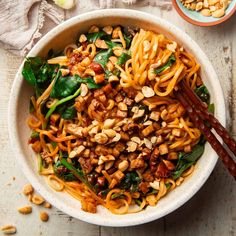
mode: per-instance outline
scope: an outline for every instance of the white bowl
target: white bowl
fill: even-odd
[[[29,99],[33,92],[29,85],[25,81],[21,74],[22,64],[14,80],[10,97],[8,123],[9,121],[9,132],[12,148],[23,172],[38,192],[48,201],[53,205],[62,211],[80,220],[99,225],[108,226],[128,226],[141,224],[155,220],[168,214],[178,208],[185,203],[197,192],[207,179],[211,173],[217,161],[217,155],[207,143],[204,154],[197,163],[194,173],[182,185],[178,187],[158,202],[155,207],[147,207],[147,209],[139,213],[123,215],[115,215],[99,205],[97,214],[88,213],[81,210],[80,202],[76,200],[66,193],[56,192],[49,187],[42,176],[37,173],[36,158],[27,142],[31,130],[26,126],[26,121],[28,114]],[[50,48],[58,49],[62,49],[69,43],[74,42],[78,34],[87,31],[91,25],[103,26],[113,24],[111,25],[135,26],[163,33],[181,44],[190,52],[194,55],[196,59],[201,65],[201,74],[203,79],[211,94],[211,97],[216,106],[215,115],[224,126],[225,124],[225,106],[223,94],[218,78],[209,60],[197,44],[185,33],[175,26],[162,19],[155,16],[137,11],[120,9],[112,9],[95,11],[80,15],[61,24],[45,35],[34,47],[27,56],[45,55]]]

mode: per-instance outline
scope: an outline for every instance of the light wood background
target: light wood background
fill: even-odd
[[[192,199],[179,209],[167,216],[154,222],[134,227],[113,228],[96,226],[80,221],[69,216],[54,208],[49,210],[50,220],[46,223],[42,223],[39,218],[39,211],[43,209],[39,207],[34,207],[32,214],[24,216],[17,213],[17,208],[27,203],[27,199],[21,194],[22,188],[27,181],[16,161],[10,147],[7,129],[7,111],[10,89],[16,72],[23,58],[12,55],[0,48],[0,226],[7,224],[14,224],[17,228],[17,235],[26,236],[48,235],[51,236],[72,236],[77,235],[92,236],[109,235],[116,236],[125,235],[138,236],[145,235],[152,236],[156,235],[161,236],[236,236],[236,187],[235,182],[224,169],[222,164],[219,162],[206,184],[202,188]],[[236,14],[229,20],[225,23],[215,27],[207,28],[203,28],[191,25],[180,18],[174,10],[168,11],[161,11],[157,8],[151,7],[131,7],[134,9],[142,10],[164,18],[168,20],[179,27],[191,36],[200,46],[205,52],[210,59],[221,81],[229,108],[228,119],[228,127],[233,135],[236,139],[236,38]]]

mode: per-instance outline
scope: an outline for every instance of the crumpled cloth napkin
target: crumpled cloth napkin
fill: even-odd
[[[0,46],[15,54],[23,56],[30,50],[35,43],[44,33],[48,31],[56,25],[69,18],[79,14],[85,12],[97,9],[108,8],[115,8],[118,0],[77,0],[76,5],[72,10],[64,10],[55,5],[51,0],[51,2],[44,0],[5,0],[0,2]],[[164,9],[171,9],[171,0],[137,0],[132,4],[137,4],[137,6],[151,5],[160,7]],[[52,21],[54,25],[48,21]]]

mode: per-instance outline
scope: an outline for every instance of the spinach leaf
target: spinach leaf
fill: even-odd
[[[29,107],[29,112],[32,113],[36,110],[35,109],[31,100],[30,98]]]
[[[117,63],[117,64],[121,66],[125,64],[127,60],[128,60],[132,57],[130,55],[126,53],[122,53],[120,57],[118,58]]]
[[[75,76],[77,77],[77,81],[80,83],[85,83],[88,87],[90,89],[97,89],[102,87],[104,85],[100,84],[96,84],[93,78],[87,77],[89,78],[80,78],[79,76]]]
[[[108,80],[111,75],[113,75],[111,71],[107,70],[105,70],[105,79]]]
[[[121,182],[119,186],[121,189],[125,189],[126,190],[130,189],[131,192],[134,192],[138,190],[138,186],[141,181],[141,180],[136,172],[130,172],[126,174],[124,179]]]
[[[215,106],[214,103],[212,103],[208,105],[208,111],[213,114],[214,114],[215,110]]]
[[[123,34],[123,36],[126,42],[126,48],[128,49],[130,47],[132,39],[132,35],[129,35],[129,36],[125,34]]]
[[[185,160],[189,162],[195,162],[200,158],[204,151],[204,145],[198,145],[197,143],[196,147],[195,145],[191,153],[187,153],[183,155],[182,160]]]
[[[66,97],[70,95],[76,91],[80,85],[80,83],[77,78],[76,76],[70,76],[64,77],[60,76],[55,83],[51,92],[50,97],[55,98]]]
[[[30,57],[26,59],[23,67],[22,74],[25,79],[30,85],[34,87],[35,91],[37,97],[39,97],[48,86],[54,77],[59,67],[59,65],[50,65],[45,61],[38,57]]]
[[[23,67],[22,74],[27,82],[31,85],[31,86],[36,87],[36,79],[32,66],[31,68],[30,58],[27,58],[25,62]]]
[[[121,198],[119,199],[124,198],[123,192],[119,192],[121,193],[116,193],[112,194],[111,198],[112,200],[117,198]]]
[[[157,74],[159,74],[165,70],[173,65],[176,60],[175,56],[174,55],[173,53],[169,58],[167,63],[161,67],[159,68],[154,69],[154,73]]]
[[[195,164],[199,158],[200,158],[204,151],[204,145],[201,145],[197,144],[193,149],[191,153],[184,153],[180,152],[179,155],[178,159],[179,159],[175,170],[172,174],[172,176],[174,180],[179,178],[183,173],[186,170],[191,166]]]
[[[171,184],[170,183],[166,183],[165,185],[167,189],[168,190],[171,186]]]
[[[71,106],[67,108],[63,111],[62,116],[62,118],[66,120],[74,119],[76,116],[77,112],[74,106]]]
[[[195,92],[202,101],[208,104],[209,104],[210,100],[210,95],[208,90],[205,85],[201,85],[201,86],[195,89]]]
[[[118,46],[120,47],[123,46],[119,43],[118,43],[111,41],[105,40],[106,43],[109,48],[117,47]]]
[[[71,100],[76,97],[80,94],[80,87],[74,94],[64,98],[56,102],[48,111],[45,118],[48,119],[58,106]],[[44,125],[45,127],[45,124]]]
[[[37,139],[39,139],[39,132],[35,131],[32,131],[30,138]]]
[[[54,172],[56,175],[57,176],[62,179],[66,181],[72,181],[76,180],[75,176],[63,165],[62,165],[61,161],[57,161],[54,165],[53,167],[54,171]]]
[[[103,50],[96,55],[94,59],[94,61],[102,65],[103,68],[105,68],[110,56],[114,55],[113,54],[113,52],[111,48],[107,49],[109,50]]]
[[[90,43],[94,43],[98,38],[101,38],[107,34],[103,31],[98,31],[100,32],[90,33],[89,33],[86,35],[87,39]]]
[[[82,170],[83,169],[77,169],[72,165],[69,163],[68,163],[66,159],[62,159],[61,162],[61,164],[67,168],[67,169],[71,171],[71,172],[75,177],[86,185],[92,190],[96,192],[94,188],[88,181],[86,176]]]
[[[97,85],[93,79],[94,78],[82,78],[77,75],[73,76],[69,76],[65,77],[60,76],[55,83],[50,95],[53,99],[54,98],[66,97],[72,94],[80,87],[81,83],[83,83],[87,84],[88,88],[91,89],[96,89],[101,87],[102,85]]]

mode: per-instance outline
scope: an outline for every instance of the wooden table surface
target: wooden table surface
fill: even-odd
[[[105,236],[112,235],[116,236],[123,235],[140,236],[138,235],[183,236],[236,236],[236,187],[235,182],[231,176],[224,170],[223,165],[219,162],[207,182],[195,196],[183,206],[169,215],[163,218],[150,223],[134,227],[113,228],[109,227],[102,227],[89,224],[73,218],[63,213],[55,208],[48,210],[51,219],[46,223],[42,223],[39,218],[39,211],[43,209],[39,207],[34,207],[32,214],[23,216],[18,213],[17,208],[27,204],[27,200],[21,193],[23,187],[27,182],[11,150],[7,130],[7,111],[10,89],[16,72],[23,58],[12,55],[0,48],[0,148],[1,152],[0,163],[0,226],[7,224],[14,224],[17,228],[17,235],[28,236],[46,235],[53,236],[59,235],[66,236],[80,235],[87,236],[103,235]],[[200,46],[205,52],[211,61],[220,79],[229,106],[228,121],[231,121],[228,125],[232,135],[236,138],[236,46],[236,14],[227,22],[218,26],[209,28],[202,28],[191,25],[180,18],[174,10],[168,11],[161,11],[157,8],[151,7],[137,7],[136,9],[145,11],[164,18],[168,20],[179,27],[191,36]]]

